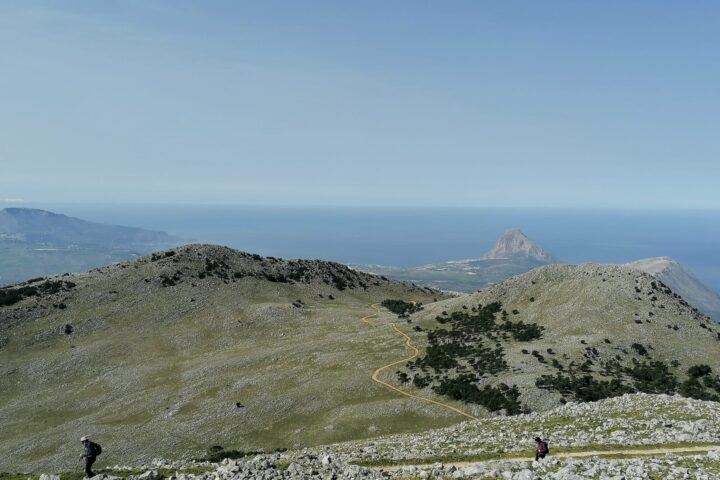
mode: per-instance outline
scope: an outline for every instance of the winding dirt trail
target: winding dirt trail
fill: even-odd
[[[391,328],[405,339],[405,346],[413,352],[411,356],[404,358],[398,360],[378,368],[372,374],[372,380],[379,384],[404,396],[428,403],[450,410],[467,418],[473,420],[477,420],[478,418],[451,405],[404,391],[397,387],[380,379],[379,376],[385,370],[394,366],[402,364],[415,359],[419,353],[419,349],[412,343],[412,339],[406,334],[400,330],[394,322],[390,323]],[[379,319],[380,311],[379,303],[370,305],[376,312],[361,319],[372,326],[379,326],[384,323],[371,321]]]
[[[616,456],[620,455],[630,457],[634,457],[660,455],[671,453],[686,454],[699,453],[705,453],[715,450],[720,450],[720,445],[716,444],[708,444],[705,445],[647,449],[637,448],[610,450],[594,450],[571,452],[562,452],[555,454],[549,455],[548,458],[587,458],[597,456],[601,457],[606,456]],[[499,462],[528,462],[532,460],[532,451],[523,456],[501,457],[479,461],[453,462],[443,463],[445,468],[453,467],[458,468],[463,468],[476,465]],[[410,465],[391,465],[393,466],[377,467],[373,468],[389,471],[399,470]],[[417,467],[426,467],[433,464],[419,461],[417,464],[411,465]]]

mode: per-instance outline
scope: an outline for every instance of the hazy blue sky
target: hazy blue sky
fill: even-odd
[[[713,1],[406,1],[153,1],[4,1],[0,5],[0,200],[18,198],[33,202],[210,202],[235,203],[478,206],[677,207],[720,208],[720,3]]]

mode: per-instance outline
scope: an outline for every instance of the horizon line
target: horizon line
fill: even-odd
[[[305,204],[265,203],[219,202],[132,202],[36,202],[32,201],[16,202],[6,202],[0,201],[0,208],[5,209],[9,208],[24,209],[43,209],[64,206],[154,206],[177,207],[241,207],[297,209],[301,208],[354,209],[399,209],[476,210],[546,210],[563,211],[669,211],[720,212],[720,207],[691,207],[683,206],[677,207],[655,206],[630,207],[622,206],[517,206],[437,205],[424,205],[390,204],[381,205],[367,204],[327,204],[309,203]]]

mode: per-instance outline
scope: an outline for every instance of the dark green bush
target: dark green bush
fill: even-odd
[[[653,361],[649,363],[635,363],[632,368],[627,369],[627,373],[633,378],[635,387],[639,391],[646,393],[663,393],[670,394],[674,393],[677,387],[677,381],[674,375],[669,371],[669,367],[662,362],[658,361]]]
[[[506,321],[499,326],[504,331],[510,332],[514,339],[518,341],[528,341],[540,339],[544,330],[544,327],[534,324],[525,324],[523,321],[515,322]]]
[[[7,306],[12,305],[19,302],[23,299],[23,295],[17,290],[0,290],[0,306]]]
[[[464,401],[470,403],[480,404],[492,412],[504,409],[508,415],[513,415],[521,413],[525,410],[519,401],[520,393],[516,386],[511,388],[505,384],[501,383],[496,387],[490,386],[486,386],[480,389],[473,383],[474,379],[466,375],[462,375],[453,379],[448,379],[441,381],[440,385],[432,388],[436,393],[448,396],[457,400]]]
[[[622,395],[626,393],[634,392],[634,389],[623,384],[620,380],[616,379],[609,381],[599,381],[595,379],[590,375],[585,375],[578,377],[572,374],[566,375],[558,372],[555,376],[547,375],[542,376],[535,381],[538,388],[557,391],[563,395],[568,396],[573,396],[576,400],[586,402],[599,400]]]
[[[637,354],[643,356],[647,356],[648,352],[646,348],[641,344],[637,343],[632,343],[631,347]]]
[[[427,377],[419,376],[421,375],[417,375],[413,377],[413,385],[418,388],[423,388],[427,387],[430,383]]]
[[[43,294],[54,294],[63,291],[67,291],[75,287],[75,283],[58,280],[56,281],[46,281],[38,285],[14,287],[8,287],[0,289],[0,307],[5,306],[9,306],[19,302],[25,298],[36,296]]]
[[[716,393],[708,392],[704,386],[700,384],[698,377],[691,377],[680,385],[679,392],[682,396],[688,397],[700,400],[716,401],[720,401],[720,397]]]
[[[390,311],[398,315],[408,315],[414,313],[423,309],[422,304],[420,303],[416,303],[406,302],[402,300],[392,299],[386,299],[380,304],[386,308]]]
[[[712,377],[708,375],[703,378],[703,382],[706,387],[710,388],[719,393],[720,393],[720,377],[716,376]]]
[[[712,370],[710,366],[703,364],[695,365],[690,367],[687,372],[690,377],[696,377],[694,378],[706,376],[712,373]]]

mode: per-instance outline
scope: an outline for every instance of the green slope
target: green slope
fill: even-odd
[[[428,384],[423,391],[437,390],[443,381],[456,380],[465,374],[475,378],[461,382],[482,389],[506,384],[519,390],[518,403],[533,410],[545,410],[566,401],[586,400],[596,395],[597,382],[619,382],[623,386],[612,394],[620,394],[623,389],[653,393],[688,393],[682,384],[688,379],[687,371],[692,365],[705,364],[712,368],[711,374],[701,377],[699,394],[720,398],[720,328],[689,305],[680,297],[650,275],[628,267],[591,265],[553,265],[537,269],[471,295],[439,302],[412,316],[412,322],[441,339],[433,357],[403,370],[411,383],[418,377]],[[538,378],[558,375],[573,382],[588,376],[591,384],[587,386],[576,384],[571,388],[538,388]],[[492,325],[485,331],[477,329],[482,307],[494,302],[501,303]],[[520,329],[520,321],[524,326],[535,325],[540,331],[539,338],[517,339],[512,332]],[[445,334],[432,333],[453,330],[454,340]],[[422,343],[426,347],[433,343],[427,334]],[[481,356],[482,349],[496,353]],[[505,365],[497,366],[500,358]]]
[[[102,461],[116,463],[146,459],[201,455],[213,444],[246,450],[303,446],[446,425],[461,421],[457,415],[397,396],[369,379],[374,368],[406,353],[402,342],[389,328],[369,326],[360,319],[373,311],[368,305],[391,297],[428,303],[438,296],[437,292],[382,279],[324,262],[290,262],[253,256],[220,247],[187,246],[170,255],[162,254],[82,274],[53,278],[55,294],[44,279],[33,283],[40,293],[0,309],[0,470],[48,467],[57,470],[74,465],[78,437],[84,434],[97,438],[105,447]]]

